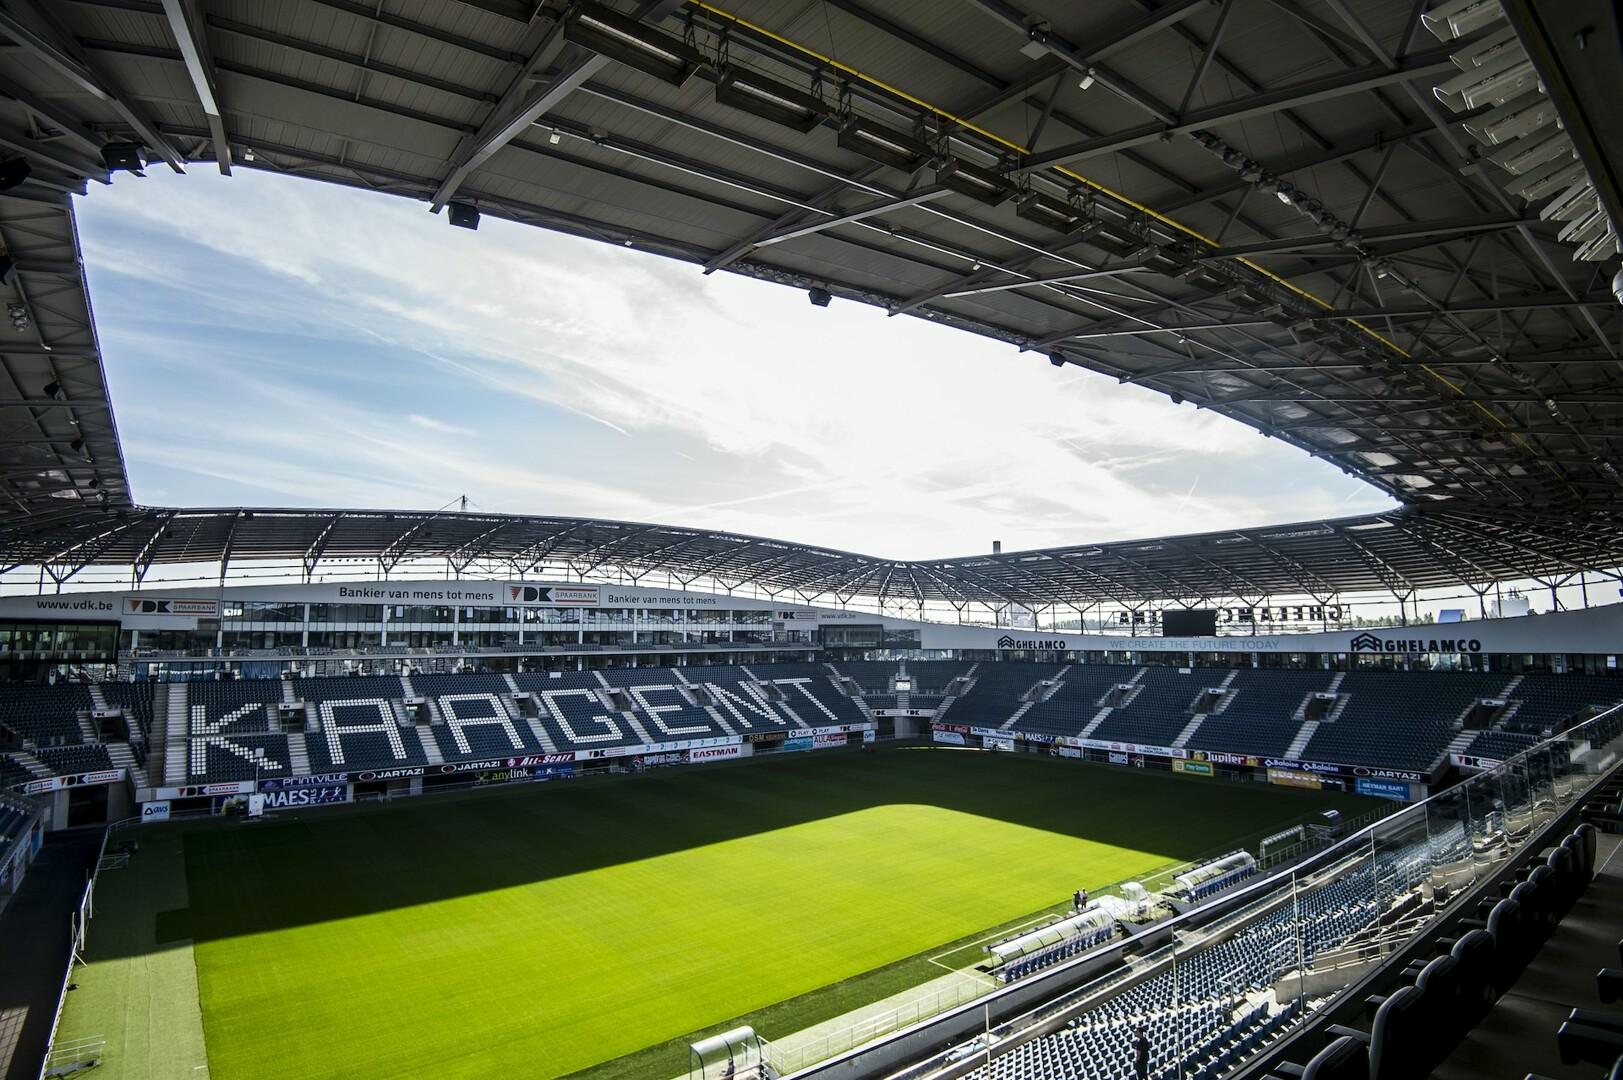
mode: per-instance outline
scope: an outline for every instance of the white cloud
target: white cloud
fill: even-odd
[[[147,229],[185,241],[190,258],[158,259],[163,277],[142,284],[210,301],[188,317],[207,329],[305,336],[326,352],[355,353],[344,379],[394,388],[404,371],[363,360],[375,351],[411,368],[406,430],[378,410],[308,385],[289,398],[270,373],[250,381],[259,402],[277,401],[290,430],[279,434],[222,421],[193,441],[222,451],[190,469],[227,494],[228,470],[304,503],[409,498],[423,506],[466,490],[488,509],[652,519],[781,537],[892,556],[925,557],[985,550],[995,537],[1011,549],[1294,520],[1387,507],[1379,493],[1227,419],[1070,367],[1056,371],[1041,358],[964,332],[842,301],[817,310],[797,291],[724,274],[702,277],[693,266],[487,218],[478,234],[447,228],[419,204],[242,171],[237,177],[156,177],[95,192],[86,204],[86,249],[99,279],[149,242],[114,236],[120,228]],[[526,409],[536,424],[557,425],[566,413],[593,421],[543,464],[516,462],[512,415]],[[132,459],[185,469],[172,432],[122,416]],[[463,415],[434,400],[436,381],[488,395],[490,404]],[[281,288],[232,288],[232,276],[274,275]],[[151,346],[170,332],[157,319],[130,339]],[[177,358],[170,343],[169,365],[198,368],[221,357]],[[233,341],[247,367],[265,343]],[[283,470],[287,460],[308,461],[308,471]]]
[[[469,437],[475,434],[472,429],[452,424],[416,413],[411,413],[405,418],[411,423],[428,430],[444,434]]]

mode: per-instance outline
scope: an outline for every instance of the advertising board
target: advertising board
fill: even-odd
[[[1409,801],[1410,795],[1409,784],[1402,782],[1377,779],[1360,778],[1355,781],[1355,790],[1357,794],[1404,802]]]

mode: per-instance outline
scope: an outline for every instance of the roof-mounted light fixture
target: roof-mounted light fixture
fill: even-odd
[[[735,65],[729,65],[723,69],[715,90],[717,102],[804,133],[816,128],[829,114],[830,109],[822,99],[810,93]]]
[[[1082,208],[1074,203],[1031,190],[1018,200],[1015,212],[1017,216],[1061,233],[1070,234],[1087,224],[1089,220]]]
[[[597,3],[585,2],[565,16],[564,39],[615,61],[679,87],[704,63],[704,58],[696,49],[679,38],[655,29],[635,19]]]
[[[1096,218],[1083,232],[1083,239],[1089,244],[1112,255],[1128,258],[1138,254],[1149,245],[1141,230],[1129,221],[1116,221],[1106,218]]]
[[[910,135],[866,119],[853,113],[847,116],[841,124],[837,142],[840,147],[907,173],[914,173],[932,158],[933,150],[927,143]]]
[[[1000,172],[953,157],[948,159],[936,172],[936,182],[949,189],[989,206],[999,205],[1014,195],[1015,189]]]

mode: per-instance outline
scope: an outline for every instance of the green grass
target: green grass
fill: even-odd
[[[925,957],[1064,901],[1075,886],[1097,887],[1216,850],[1351,799],[1108,768],[1038,757],[914,749],[868,754],[807,755],[719,770],[673,770],[624,782],[586,783],[398,803],[384,811],[336,813],[255,826],[174,830],[183,839],[187,911],[147,909],[147,921],[125,949],[128,965],[159,939],[190,933],[212,1078],[561,1076],[585,1070],[593,1080],[670,1077],[684,1071],[687,1037],[745,1018],[775,1038],[942,974]],[[134,1040],[107,1055],[118,1077],[167,1075],[115,1067],[145,1045]],[[100,904],[120,904],[119,878],[105,878]]]

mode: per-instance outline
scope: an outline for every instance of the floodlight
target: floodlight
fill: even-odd
[[[564,39],[611,59],[679,87],[704,63],[702,55],[694,48],[678,38],[653,28],[633,18],[597,3],[583,3],[565,18]]]
[[[1204,263],[1199,263],[1182,276],[1184,281],[1191,286],[1213,292],[1223,289],[1229,284],[1229,279],[1223,276]]]
[[[1140,259],[1146,269],[1170,278],[1182,273],[1190,266],[1190,254],[1187,249],[1178,246],[1164,247],[1151,245]]]
[[[1487,159],[1514,175],[1520,175],[1564,154],[1571,155],[1573,146],[1570,136],[1559,128],[1554,128],[1536,137],[1527,138],[1505,146],[1487,155]]]
[[[1238,306],[1246,307],[1258,312],[1276,302],[1270,293],[1258,284],[1250,283],[1240,283],[1227,291],[1223,296]]]
[[[1500,145],[1529,134],[1547,125],[1560,123],[1553,104],[1547,96],[1536,91],[1525,93],[1520,97],[1493,108],[1485,114],[1462,123],[1464,129],[1480,142],[1489,145]]]
[[[1078,84],[1079,89],[1085,91],[1091,88],[1097,79],[1093,68],[1089,67],[1084,73]]]
[[[1513,28],[1507,25],[1482,39],[1472,46],[1454,52],[1450,57],[1455,66],[1463,71],[1482,66],[1508,50],[1520,50],[1522,46]]]
[[[45,384],[42,388],[43,395],[47,398],[55,400],[61,400],[65,397],[63,389],[58,381],[54,379]]]
[[[936,181],[943,186],[989,206],[1000,205],[1014,194],[1014,190],[1001,173],[954,157],[947,160],[936,172]]]
[[[840,147],[908,173],[915,172],[933,156],[933,151],[926,143],[912,136],[852,114],[842,124],[836,142]]]
[[[1574,254],[1574,258],[1580,261],[1599,261],[1623,252],[1623,248],[1619,244],[1618,238],[1614,226],[1605,233],[1579,248]]]
[[[1610,219],[1605,209],[1597,205],[1595,209],[1586,216],[1572,222],[1557,235],[1558,242],[1578,245],[1587,243],[1607,232],[1610,227]]]
[[[1097,219],[1083,231],[1083,239],[1092,246],[1113,255],[1124,258],[1136,255],[1147,246],[1147,240],[1129,223]]]
[[[16,158],[0,164],[0,191],[10,190],[24,182],[31,175],[31,167],[28,161],[22,158]]]
[[[828,108],[822,100],[811,94],[781,82],[735,66],[729,66],[723,70],[716,86],[716,100],[720,103],[805,133],[818,126],[828,114]]]
[[[1612,287],[1614,294],[1620,305],[1623,305],[1623,269],[1620,269],[1612,280]]]
[[[1555,159],[1517,178],[1505,187],[1508,192],[1530,201],[1536,201],[1570,184],[1586,174],[1582,162],[1570,159]]]
[[[1540,220],[1570,221],[1586,213],[1592,205],[1598,205],[1598,196],[1586,173],[1570,186],[1567,190],[1547,204],[1539,213]]]
[[[1446,42],[1466,36],[1504,17],[1504,13],[1499,0],[1448,0],[1421,16],[1423,25],[1441,41]]]
[[[1062,233],[1072,233],[1087,223],[1088,219],[1075,204],[1038,192],[1033,191],[1022,197],[1017,203],[1015,212],[1017,216]]]
[[[1330,336],[1330,330],[1322,324],[1309,320],[1304,319],[1292,324],[1289,328],[1298,340],[1306,345],[1321,341]]]
[[[1493,60],[1479,67],[1475,67],[1436,86],[1434,92],[1436,98],[1455,112],[1462,112],[1488,104],[1501,104],[1537,86],[1539,77],[1525,51],[1505,50]]]

